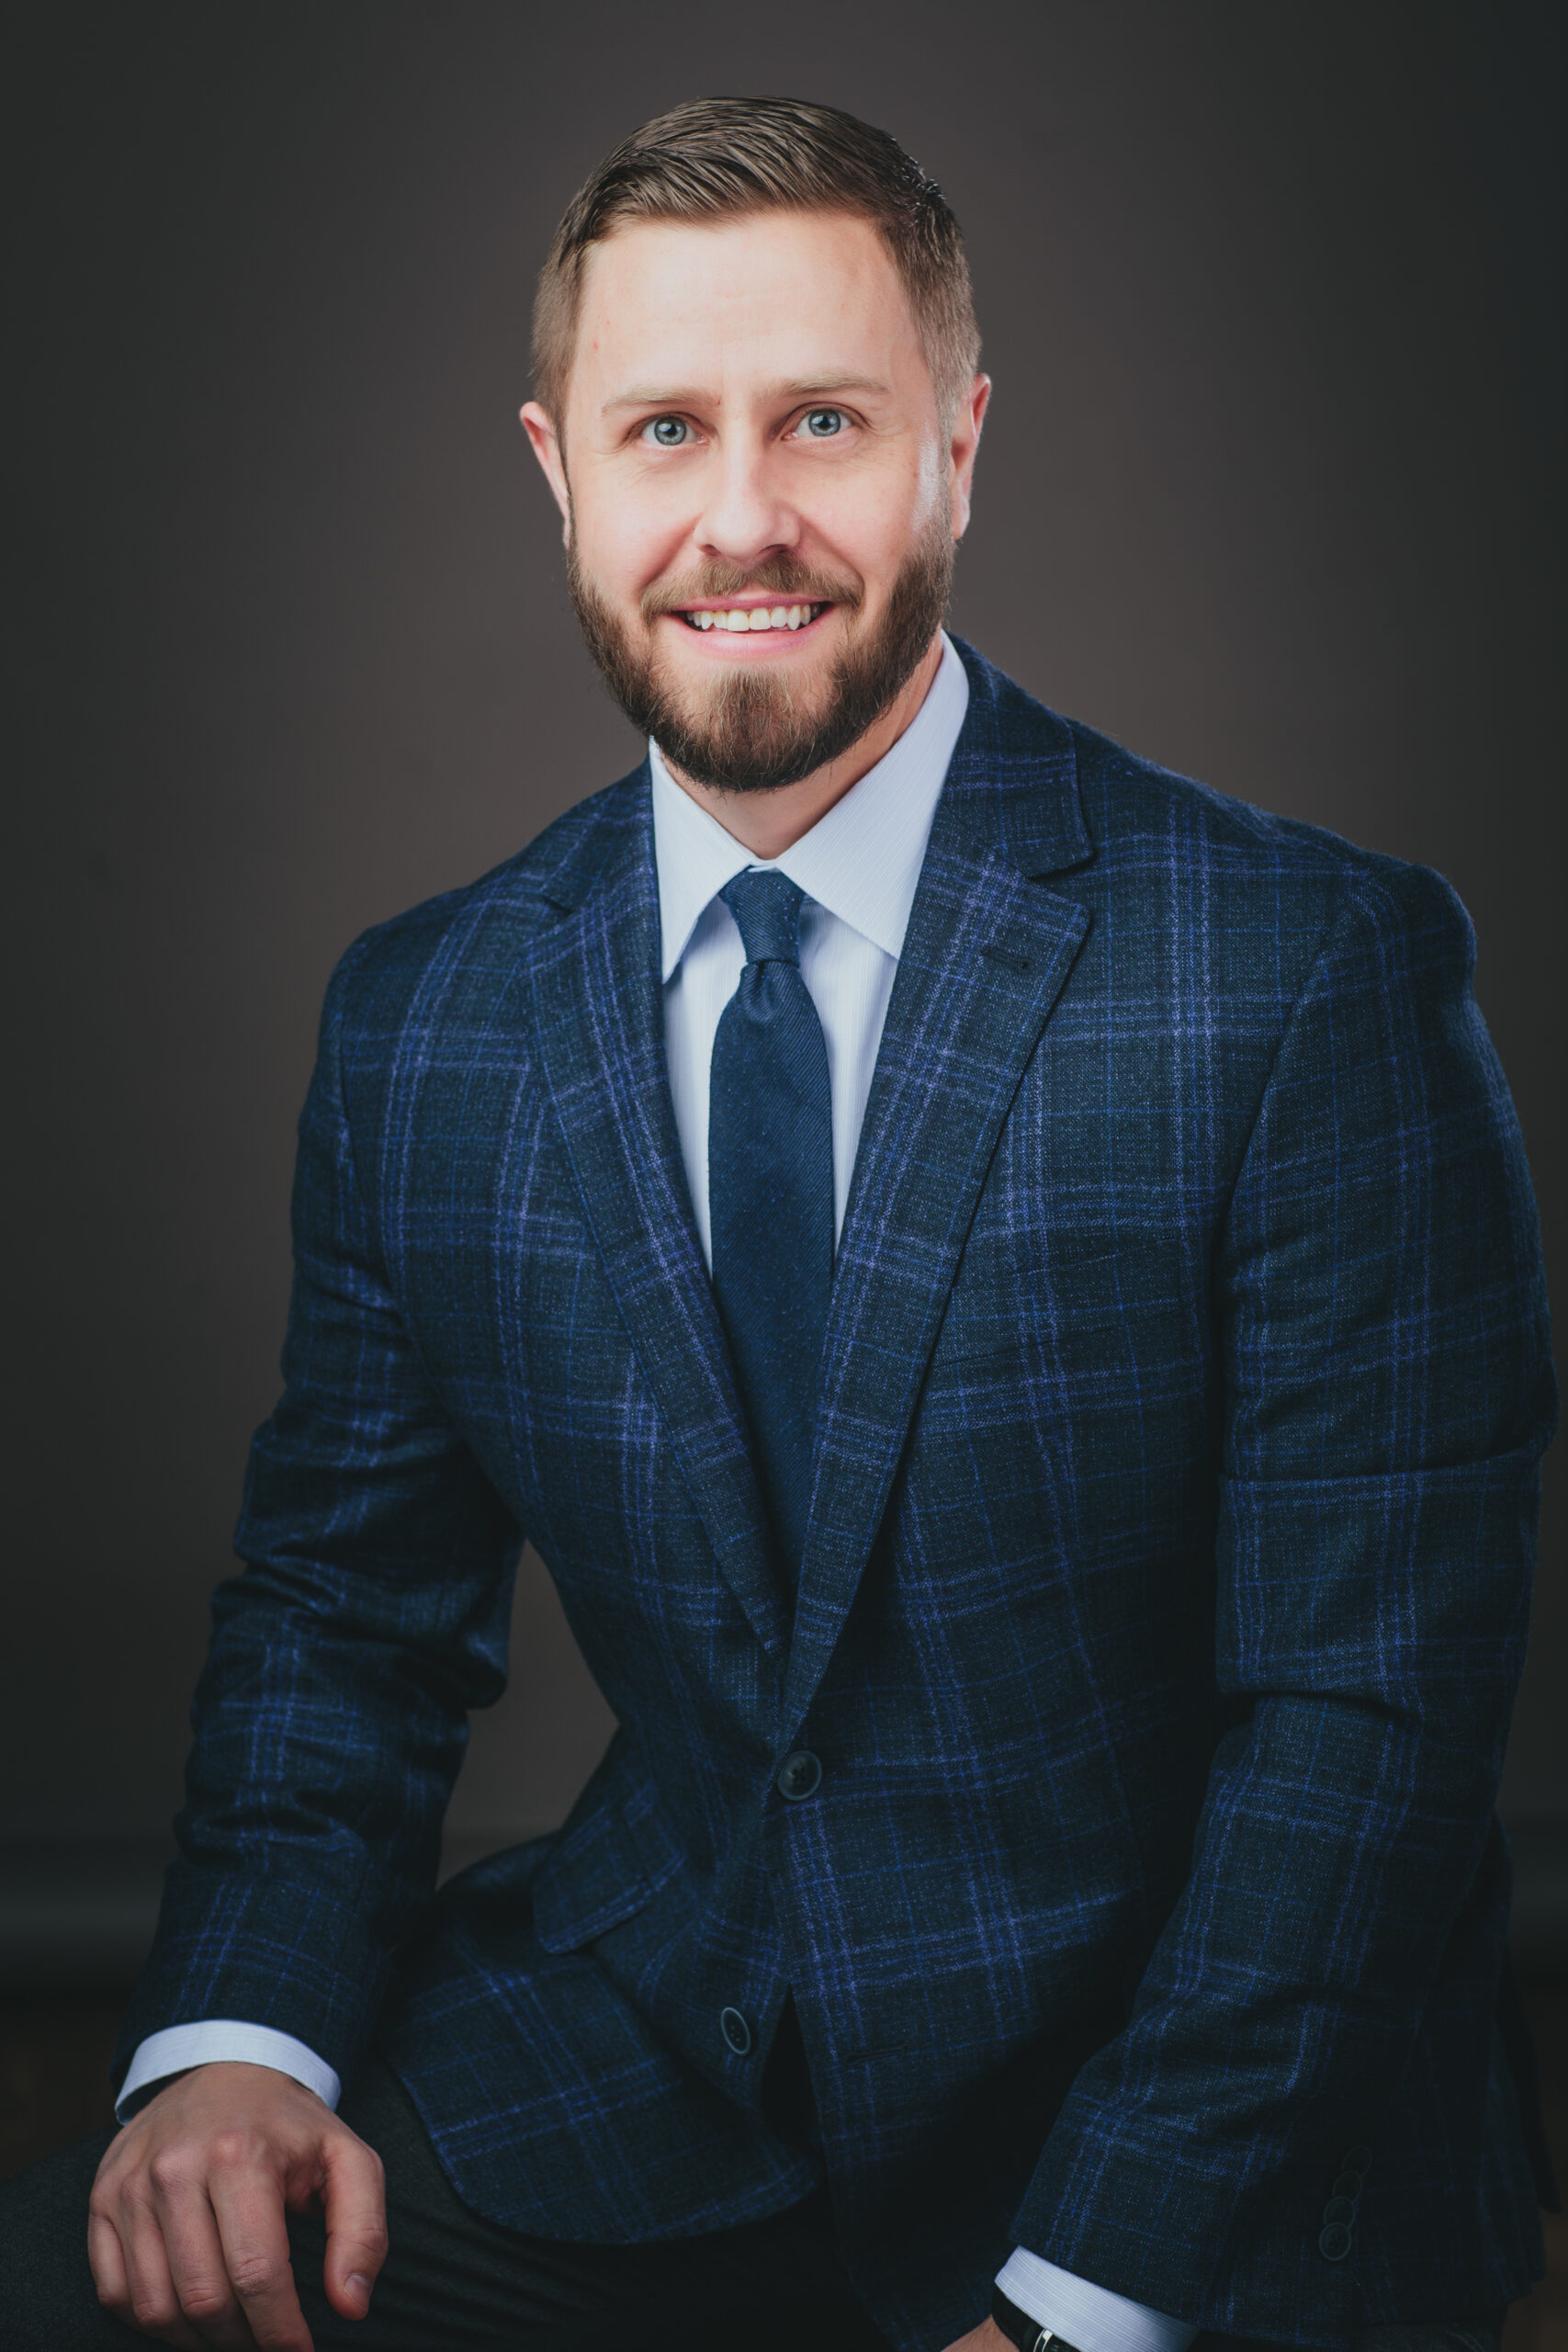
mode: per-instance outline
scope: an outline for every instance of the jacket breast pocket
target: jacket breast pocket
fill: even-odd
[[[1070,1329],[1076,1335],[1100,1330],[1121,1318],[1125,1254],[1117,1243],[1097,1237],[1075,1237],[1044,1251],[998,1239],[967,1249],[952,1293],[941,1337],[939,1360],[954,1370],[1003,1372],[1022,1367],[1032,1345]]]
[[[548,1855],[531,1883],[535,1931],[547,1951],[563,1952],[581,1949],[645,1906],[652,1891],[618,1805],[610,1803],[570,1828]]]

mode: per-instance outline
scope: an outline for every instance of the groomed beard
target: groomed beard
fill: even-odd
[[[748,571],[718,563],[640,600],[646,639],[638,642],[578,564],[575,547],[569,553],[569,592],[586,642],[615,699],[639,733],[651,736],[670,762],[704,786],[740,793],[775,790],[799,781],[845,753],[890,707],[929,648],[947,609],[955,554],[949,516],[940,512],[896,580],[884,616],[874,632],[840,653],[817,707],[802,707],[789,681],[773,671],[727,669],[706,691],[675,686],[649,641],[659,616],[692,601],[764,590],[785,603],[824,602],[852,612],[863,603],[862,594],[782,554]]]

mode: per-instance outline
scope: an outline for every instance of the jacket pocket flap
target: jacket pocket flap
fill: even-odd
[[[549,1951],[566,1951],[583,1946],[636,1912],[648,1901],[650,1891],[618,1807],[608,1804],[574,1826],[554,1848],[535,1877],[532,1888],[534,1924],[541,1944]]]

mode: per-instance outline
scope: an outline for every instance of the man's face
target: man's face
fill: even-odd
[[[945,432],[930,369],[897,268],[874,227],[850,215],[773,211],[708,224],[643,222],[618,231],[589,253],[562,438],[533,402],[523,417],[562,508],[574,601],[591,647],[627,714],[698,782],[740,790],[792,784],[843,753],[893,702],[929,648],[944,610],[955,537],[967,524],[969,486],[986,389],[983,378]]]

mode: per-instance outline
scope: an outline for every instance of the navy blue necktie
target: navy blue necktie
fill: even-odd
[[[798,1570],[807,1521],[810,1464],[833,1255],[834,1209],[829,1078],[821,1024],[798,967],[798,925],[803,892],[782,874],[750,871],[737,876],[720,893],[738,922],[748,961],[716,1030],[711,1065],[708,1164],[713,1283],[749,1421],[760,1480],[784,1561],[793,1577]]]

